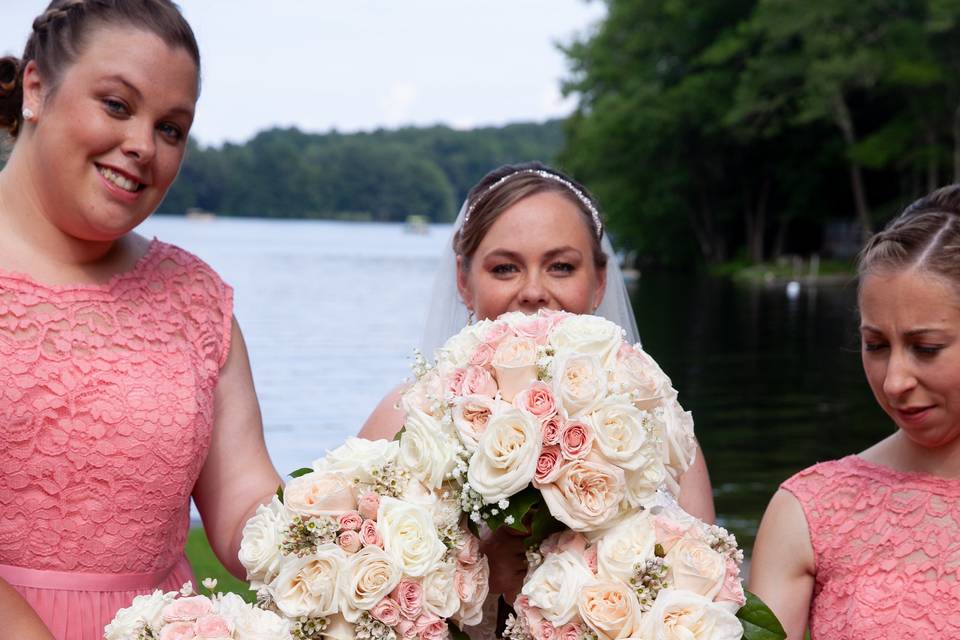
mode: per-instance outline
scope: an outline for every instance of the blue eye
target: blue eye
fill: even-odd
[[[115,98],[104,98],[102,101],[107,111],[113,115],[120,116],[126,116],[129,112],[125,103]]]
[[[179,126],[169,123],[160,123],[157,127],[158,131],[173,142],[178,142],[184,138],[183,133]]]

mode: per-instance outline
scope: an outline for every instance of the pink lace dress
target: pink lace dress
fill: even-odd
[[[922,474],[898,472],[866,461],[855,455],[815,465],[786,480],[782,487],[797,497],[805,513],[815,557],[816,577],[809,622],[812,640],[960,639],[960,482]]]
[[[137,595],[159,589],[174,590],[193,577],[183,551],[189,524],[189,497],[206,457],[212,429],[214,388],[230,347],[232,292],[208,265],[180,249],[155,240],[132,271],[113,278],[107,285],[45,286],[19,275],[0,273],[0,528],[0,576],[13,585],[39,613],[56,638],[63,640],[101,640],[105,624]]]

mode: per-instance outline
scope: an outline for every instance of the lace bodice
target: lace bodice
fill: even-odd
[[[189,497],[206,456],[212,428],[214,387],[230,346],[232,292],[207,265],[185,251],[155,240],[133,270],[113,278],[109,284],[56,287],[41,285],[22,275],[0,274],[0,563],[34,568],[101,573],[133,573],[159,570],[174,564],[181,554],[189,522]]]
[[[812,640],[864,640],[914,638],[960,639],[960,482],[921,474],[903,473],[865,461],[855,455],[813,466],[790,478],[781,486],[797,497],[806,515],[816,563],[816,578],[810,618]]]

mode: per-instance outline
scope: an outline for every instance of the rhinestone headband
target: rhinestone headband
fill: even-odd
[[[463,226],[466,226],[475,207],[490,194],[504,183],[520,175],[535,175],[560,184],[576,196],[583,206],[589,211],[596,230],[597,238],[601,237],[603,228],[599,213],[592,201],[576,186],[568,180],[551,172],[540,169],[521,169],[500,178],[483,191],[468,208],[464,216]]]

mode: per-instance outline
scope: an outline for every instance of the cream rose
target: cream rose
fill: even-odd
[[[323,458],[316,460],[312,465],[315,471],[330,473],[339,473],[350,478],[356,478],[363,482],[372,482],[371,471],[396,460],[399,450],[399,446],[397,442],[390,440],[369,440],[353,437],[349,437],[344,444],[330,452]]]
[[[284,506],[293,513],[305,517],[320,517],[325,516],[338,517],[345,512],[355,510],[356,500],[352,483],[346,476],[336,472],[319,472],[315,471],[291,480],[284,488]]]
[[[104,631],[104,640],[126,640],[134,636],[144,623],[156,630],[163,622],[162,613],[165,607],[175,599],[176,592],[165,593],[157,589],[152,594],[136,596],[130,606],[119,610],[112,620],[106,627]]]
[[[596,546],[598,574],[603,578],[617,580],[628,583],[634,572],[634,565],[653,558],[655,547],[657,542],[652,517],[648,511],[639,511],[619,522],[601,536]]]
[[[693,462],[696,452],[696,440],[694,434],[694,425],[691,413],[683,410],[678,401],[674,399],[664,404],[661,416],[663,421],[663,437],[666,448],[666,464],[673,480],[679,482],[679,477]]]
[[[554,346],[558,353],[573,352],[597,357],[602,366],[612,368],[616,360],[617,353],[624,342],[622,329],[614,323],[596,316],[582,315],[572,315],[565,318],[553,327],[548,336],[549,343]]]
[[[651,437],[644,425],[644,413],[634,407],[627,396],[613,396],[601,402],[597,407],[586,419],[593,430],[595,445],[606,459],[624,469],[635,470],[647,463],[648,458],[644,451]]]
[[[442,413],[442,401],[444,397],[444,392],[441,375],[437,369],[432,369],[402,394],[398,403],[401,411],[405,414],[415,409],[434,416],[439,417]]]
[[[475,452],[471,456],[467,475],[470,486],[481,495],[486,503],[494,503],[518,493],[530,483],[534,475],[542,446],[539,422],[530,414],[509,407],[491,418]]]
[[[618,352],[611,382],[611,388],[617,393],[631,394],[641,409],[652,409],[664,398],[673,393],[670,380],[655,361],[638,346],[634,348],[624,343]]]
[[[435,615],[441,618],[447,618],[455,614],[461,605],[455,587],[456,562],[444,562],[424,577],[421,584],[423,591],[423,610],[427,613]]]
[[[640,636],[646,640],[741,640],[743,633],[743,628],[736,616],[723,606],[716,604],[701,596],[684,591],[672,589],[665,589],[660,592],[651,609],[644,614]]]
[[[326,616],[337,612],[341,606],[337,586],[341,575],[345,570],[347,555],[340,547],[332,543],[320,545],[310,556],[299,558],[287,558],[278,575],[267,587],[280,611],[288,617],[311,616]]]
[[[581,556],[569,551],[548,555],[544,561],[527,579],[521,591],[522,595],[526,596],[532,606],[539,608],[543,616],[555,626],[563,625],[571,620],[577,611],[577,600],[580,590],[595,579]]]
[[[263,640],[267,638],[281,640],[290,640],[290,626],[289,622],[274,612],[261,609],[246,603],[240,596],[234,593],[224,593],[217,604],[217,613],[234,623],[234,632],[233,636],[235,640]]]
[[[454,617],[464,625],[475,625],[481,621],[483,610],[483,605],[489,593],[489,567],[487,558],[483,557],[476,563],[469,565],[458,565],[454,580],[455,591],[460,602],[460,608]]]
[[[575,531],[594,531],[602,528],[617,516],[620,504],[625,498],[625,478],[623,470],[604,462],[589,459],[575,460],[564,466],[554,483],[541,485],[540,491],[551,513],[556,518]]]
[[[425,413],[415,410],[405,416],[404,429],[400,439],[399,461],[419,479],[431,489],[437,489],[455,466],[455,443],[452,437],[446,433],[440,422]]]
[[[542,425],[555,416],[557,411],[556,404],[551,387],[543,382],[534,382],[516,395],[513,399],[513,403],[517,408],[528,412],[535,416]]]
[[[436,361],[445,368],[462,368],[469,364],[473,354],[479,345],[485,341],[485,336],[491,329],[493,322],[488,320],[482,320],[476,323],[466,326],[457,334],[448,339],[444,345],[436,351]]]
[[[512,401],[517,394],[537,380],[537,346],[535,341],[531,339],[512,336],[504,339],[497,348],[492,361],[501,395],[505,401]]]
[[[322,633],[322,637],[331,640],[355,640],[356,634],[354,625],[346,621],[342,615],[338,614],[327,616],[327,627]]]
[[[447,548],[440,540],[431,513],[422,507],[404,502],[388,497],[382,497],[377,519],[377,526],[384,544],[384,548],[404,574],[413,577],[420,577],[433,570],[441,560]]]
[[[618,580],[595,581],[585,586],[581,591],[578,600],[578,611],[585,623],[597,633],[599,640],[616,640],[633,636],[639,629],[642,614],[635,592],[626,584]]]
[[[646,464],[635,471],[625,471],[626,493],[626,499],[630,507],[634,508],[645,503],[668,478],[668,474],[661,459],[650,452]]]
[[[699,594],[711,600],[717,595],[723,585],[726,573],[726,562],[724,556],[710,547],[706,542],[693,537],[684,537],[675,544],[665,558],[666,563],[669,567],[670,582],[675,588]]]
[[[554,397],[564,418],[578,417],[591,411],[607,394],[607,375],[597,357],[591,355],[573,354],[565,357],[556,357],[552,363]]]
[[[279,531],[285,519],[283,515],[283,506],[275,495],[270,504],[258,506],[256,513],[244,524],[238,558],[247,571],[247,577],[254,589],[271,581],[279,572],[281,561]]]
[[[510,405],[499,400],[479,395],[468,395],[454,400],[452,411],[453,422],[461,441],[469,453],[475,451],[491,417],[501,410]]]
[[[345,619],[350,622],[357,622],[361,613],[370,610],[392,591],[402,578],[401,570],[384,550],[374,546],[369,546],[348,557],[338,583],[338,589],[341,602],[341,611]]]

